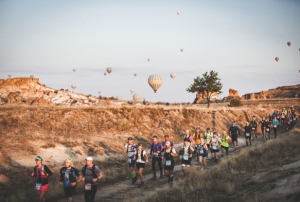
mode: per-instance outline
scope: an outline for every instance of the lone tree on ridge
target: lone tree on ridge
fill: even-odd
[[[208,105],[207,107],[209,108],[210,106],[211,98],[214,92],[215,93],[222,93],[221,88],[222,90],[222,83],[221,85],[220,80],[218,77],[218,73],[212,70],[210,73],[206,72],[202,77],[197,76],[194,80],[194,83],[190,85],[190,87],[186,89],[188,92],[201,94],[207,99]]]

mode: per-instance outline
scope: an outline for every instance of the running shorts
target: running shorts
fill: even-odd
[[[235,141],[237,141],[237,136],[235,135],[236,136],[231,136],[232,142]]]
[[[66,198],[71,197],[73,198],[76,192],[76,187],[74,186],[75,187],[72,186],[70,187],[64,187],[64,191],[65,195]]]

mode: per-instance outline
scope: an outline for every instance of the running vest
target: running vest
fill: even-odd
[[[95,171],[95,164],[93,164],[92,169],[92,178],[97,178],[97,175]],[[85,178],[85,175],[87,166],[86,164],[83,168],[82,173],[82,174]]]
[[[146,161],[146,159],[144,155],[144,150],[142,150],[140,156],[141,154],[141,161]],[[138,158],[138,152],[137,150],[135,156],[136,154],[136,161]]]
[[[198,150],[198,154],[200,155],[204,155],[205,154],[204,143],[203,145],[199,145]]]
[[[169,150],[166,149],[164,154],[164,158],[167,160],[173,160],[173,156],[171,156],[171,154],[174,148],[170,148]]]
[[[252,127],[257,127],[257,125],[258,121],[256,120],[252,120],[250,123]]]
[[[60,171],[60,181],[64,182],[64,186],[66,187],[70,187],[71,186],[70,182],[71,183],[76,182],[76,175],[74,170],[72,166],[70,170],[65,169],[67,168],[65,167],[63,167]],[[70,183],[68,183],[69,181]]]
[[[226,141],[230,140],[230,137],[227,135],[223,136],[222,136],[221,142],[222,140],[222,146],[227,147],[229,147],[229,143]]]
[[[200,133],[196,133],[193,135],[195,142],[195,144],[199,145],[201,142],[201,137],[202,137],[204,136]]]
[[[206,140],[206,142],[205,140],[206,144],[209,144],[210,143],[210,139],[213,137],[213,133],[211,132],[209,133],[205,132],[204,136]]]

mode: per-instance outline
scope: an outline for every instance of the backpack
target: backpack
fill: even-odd
[[[76,175],[74,171],[73,167],[71,167],[68,179],[69,179],[70,182],[76,182]],[[63,168],[60,173],[60,180],[63,181],[64,181],[65,177],[66,179],[65,173],[66,175],[66,167],[63,167]]]
[[[97,175],[95,171],[95,164],[93,164],[92,169],[92,178],[97,178]],[[85,165],[82,170],[82,173],[84,177],[85,177],[85,176],[87,165]]]
[[[182,147],[180,151],[180,155],[183,155],[184,153],[184,147]],[[190,146],[189,144],[188,151],[189,156],[191,153]]]

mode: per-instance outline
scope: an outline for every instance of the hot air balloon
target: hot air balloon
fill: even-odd
[[[109,67],[105,70],[110,74],[112,71],[112,69],[113,68]]]
[[[181,52],[183,52],[183,49],[180,49]]]
[[[276,62],[278,62],[279,61],[279,57],[275,57]]]
[[[76,85],[74,84],[72,84],[71,87],[73,89],[73,93],[76,87]]]
[[[180,12],[178,10],[177,14],[180,15]]]
[[[101,93],[101,91],[98,91],[99,96]]]
[[[291,42],[287,42],[287,45],[290,46],[291,46]]]
[[[73,68],[73,72],[76,72],[76,68]]]
[[[136,72],[135,74],[134,72],[134,76],[137,76]]]
[[[150,61],[150,58],[146,59],[149,61]]]
[[[131,89],[130,92],[133,93],[136,91],[133,89]]]
[[[122,100],[124,99],[120,96],[117,96],[117,100]]]
[[[104,73],[105,76],[108,74]]]
[[[137,102],[141,101],[142,97],[140,94],[134,94],[133,96],[133,100]]]
[[[34,78],[34,75],[30,75],[30,78]]]
[[[300,47],[299,50],[300,52]]]
[[[156,74],[153,75],[152,75],[148,78],[148,82],[150,86],[151,86],[155,93],[156,93],[156,92],[162,84],[163,82],[163,78],[160,76]]]
[[[174,73],[171,73],[170,76],[173,80],[176,76]]]
[[[11,75],[8,75],[8,78],[11,78]]]

